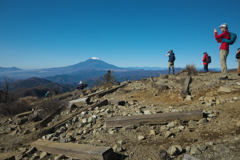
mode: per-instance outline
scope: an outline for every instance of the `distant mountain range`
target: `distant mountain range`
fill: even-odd
[[[65,74],[70,75],[78,73],[82,71],[91,70],[107,70],[122,71],[126,71],[130,70],[130,69],[118,67],[107,63],[99,59],[94,57],[83,62],[81,62],[77,64],[64,67],[49,68],[45,69],[41,69],[25,70],[14,67],[10,68],[0,68],[0,77],[7,76],[12,79],[18,80],[19,79],[24,79],[32,77],[40,77],[42,78],[50,76],[61,75]]]
[[[8,68],[0,67],[0,73],[2,73],[6,72],[4,73],[9,72],[13,72],[23,70],[15,67]]]
[[[115,66],[116,65],[109,64],[95,57],[92,58],[80,63],[64,67],[49,68],[45,69],[25,70],[14,67],[10,68],[4,68],[0,67],[0,81],[2,81],[4,76],[8,76],[12,80],[16,81],[14,85],[19,87],[18,83],[19,83],[25,79],[32,77],[44,78],[52,82],[55,82],[59,84],[68,84],[68,86],[76,86],[80,80],[87,82],[92,86],[94,85],[97,78],[104,75],[108,70],[113,70],[116,77],[121,82],[126,78],[130,80],[137,80],[142,78],[146,78],[150,76],[159,76],[159,74],[168,74],[168,68],[154,67],[128,67],[124,68]],[[40,81],[37,81],[35,86],[42,86]],[[29,78],[29,82],[25,84],[25,89],[29,83],[33,83]],[[176,73],[183,68],[175,68]],[[220,69],[210,69],[217,71]],[[202,67],[197,69],[202,70]]]

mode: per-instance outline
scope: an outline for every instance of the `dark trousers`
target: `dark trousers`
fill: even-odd
[[[206,65],[204,65],[204,72],[208,72],[209,71],[208,68],[208,64]]]

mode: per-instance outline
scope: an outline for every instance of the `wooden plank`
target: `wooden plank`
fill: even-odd
[[[78,103],[82,102],[83,103],[87,103],[87,105],[90,101],[90,98],[88,97],[84,97],[86,98],[80,98],[75,100],[69,101],[69,103],[68,108],[71,109],[71,108],[74,103]]]
[[[27,116],[32,113],[32,111],[29,111],[25,112],[15,115],[15,119],[22,117]]]
[[[35,128],[44,127],[52,120],[57,113],[59,113],[62,108],[63,107],[59,107],[56,111],[54,111],[44,119],[35,125]]]
[[[181,91],[180,94],[181,97],[184,98],[188,95],[189,95],[189,85],[191,81],[191,76],[187,76],[185,80]]]
[[[152,75],[151,77],[150,75],[150,81],[154,82]]]
[[[100,107],[108,104],[108,102],[106,99],[98,103],[92,104],[94,105],[87,106],[83,108],[76,112],[75,112],[67,117],[64,118],[58,121],[54,124],[41,131],[38,133],[38,137],[40,138],[44,135],[54,132],[55,129],[63,125],[68,121],[72,119],[77,115],[84,111],[89,110],[87,109],[92,109],[96,107]]]
[[[97,96],[101,97],[107,94],[111,93],[124,86],[129,82],[123,82],[122,84],[118,86],[105,91],[102,91],[91,94],[90,94],[86,97],[92,98],[90,97]]]
[[[179,71],[175,76],[177,76],[184,72],[186,72],[184,68],[183,70]]]
[[[194,110],[196,111],[182,112],[177,112],[165,113],[146,115],[127,116],[117,117],[110,117],[106,119],[106,126],[109,127],[121,127],[129,125],[133,125],[150,124],[165,124],[175,120],[181,120],[185,121],[194,120],[201,120],[199,119],[203,118],[203,112],[200,110]]]
[[[37,148],[38,151],[43,151],[52,154],[56,155],[60,155],[61,154],[66,156],[69,157],[77,159],[89,159],[108,160],[112,160],[113,158],[113,149],[110,147],[99,147],[84,144],[70,143],[60,143],[52,141],[45,140],[41,140],[39,139],[31,144],[31,146]]]

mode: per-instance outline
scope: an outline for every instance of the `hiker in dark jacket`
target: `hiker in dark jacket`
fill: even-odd
[[[167,52],[166,56],[170,57],[169,58],[168,62],[170,62],[168,64],[169,70],[168,74],[170,74],[170,69],[172,66],[173,74],[174,76],[174,68],[175,54],[174,55],[173,50],[169,50],[171,51]]]
[[[238,76],[240,76],[240,59],[238,59]],[[236,54],[240,54],[240,49],[239,47],[236,53]]]
[[[225,23],[223,23],[219,28],[221,29],[222,33],[223,34],[218,35],[217,31],[214,27],[215,40],[216,39],[218,43],[221,43],[220,50],[220,54],[219,52],[220,58],[221,71],[221,75],[222,77],[218,79],[221,80],[228,80],[228,74],[226,62],[228,54],[229,54],[229,44],[225,42],[222,42],[222,40],[223,38],[228,39],[230,39],[230,34],[228,30],[228,25]]]
[[[81,80],[77,88],[77,89],[81,90],[88,86],[87,84],[83,84]]]
[[[203,61],[202,59],[204,67],[204,72],[208,72],[208,66],[207,59],[208,55],[207,52],[202,53],[204,54]]]

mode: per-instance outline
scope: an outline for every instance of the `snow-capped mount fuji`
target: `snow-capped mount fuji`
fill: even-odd
[[[92,57],[91,59],[100,60],[100,59],[96,57]]]
[[[96,57],[93,57],[83,62],[81,62],[77,64],[65,67],[61,67],[61,69],[66,70],[76,71],[81,70],[116,70],[114,71],[121,70],[126,70],[128,69],[124,69],[111,64],[105,62]]]

